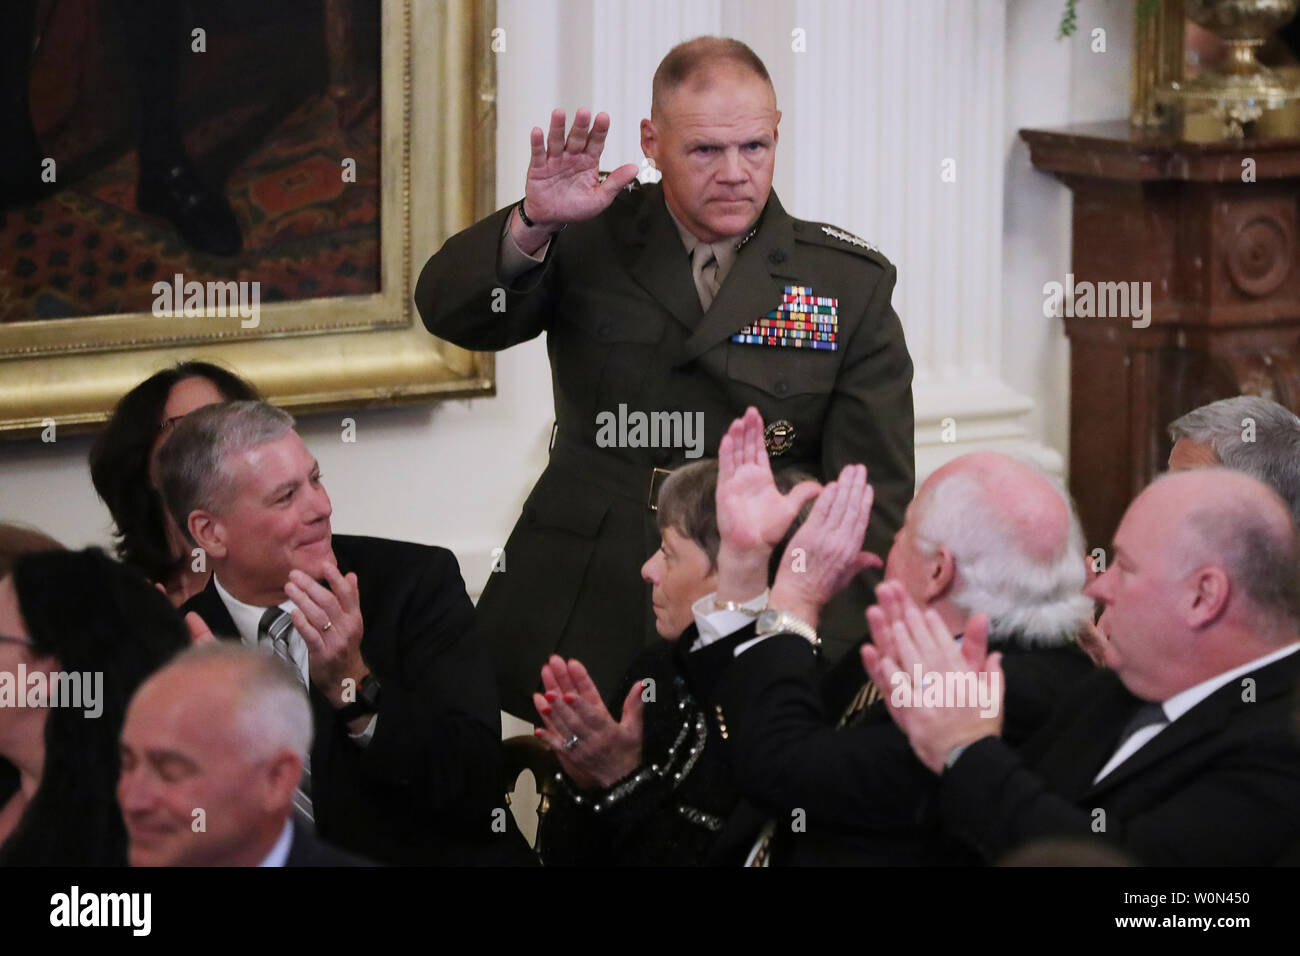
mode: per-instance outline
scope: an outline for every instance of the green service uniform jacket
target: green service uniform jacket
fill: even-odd
[[[782,422],[773,468],[798,467],[827,482],[847,463],[866,463],[876,496],[865,546],[885,557],[914,489],[912,364],[891,299],[897,272],[873,246],[831,227],[790,217],[772,192],[757,227],[740,242],[736,259],[707,313],[701,309],[687,254],[657,185],[633,185],[620,193],[607,210],[552,237],[543,263],[509,284],[499,277],[499,250],[509,206],[451,237],[423,268],[414,299],[427,330],[466,349],[496,351],[546,332],[557,421],[550,457],[505,547],[504,571],[493,573],[478,605],[478,627],[491,647],[504,709],[529,719],[542,665],[551,653],[581,659],[607,696],[644,644],[658,639],[640,566],[660,546],[655,514],[647,505],[657,473],[688,462],[683,447],[608,447],[609,427],[598,445],[598,415],[662,412],[703,413],[703,456],[715,456],[722,435],[749,404],[757,407],[769,429]],[[818,299],[835,299],[838,325],[834,350],[732,342],[741,327],[777,309],[791,287]],[[819,628],[829,661],[857,643],[874,580],[868,572],[827,608]],[[630,428],[625,445],[644,437]]]

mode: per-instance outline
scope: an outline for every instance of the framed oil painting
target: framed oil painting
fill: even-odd
[[[491,49],[495,3],[470,0],[329,0],[271,4],[255,0],[19,0],[18,28],[3,40],[6,142],[0,187],[0,436],[30,437],[49,425],[91,430],[125,391],[158,369],[190,357],[219,362],[251,380],[271,401],[293,410],[324,410],[494,393],[492,356],[467,352],[428,335],[414,311],[411,294],[420,266],[445,238],[490,210],[493,197],[495,82]]]

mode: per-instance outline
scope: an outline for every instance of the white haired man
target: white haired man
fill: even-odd
[[[865,559],[854,545],[870,513],[872,497],[864,467],[852,466],[823,491],[812,514],[787,547],[764,616],[732,634],[734,661],[706,691],[713,711],[724,724],[741,792],[777,824],[752,857],[781,865],[972,863],[971,852],[937,830],[927,813],[934,779],[913,755],[881,703],[894,689],[867,684],[844,716],[827,708],[812,648],[822,606]],[[1008,664],[1006,712],[1009,736],[1024,740],[1042,725],[1063,691],[1093,669],[1073,640],[1090,617],[1092,605],[1082,593],[1085,582],[1082,535],[1075,512],[1063,491],[1036,469],[1003,455],[979,452],[961,457],[931,474],[910,506],[887,561],[885,574],[947,620],[963,621],[973,608],[990,607]],[[762,475],[767,463],[753,437],[762,433],[762,420],[750,409],[725,438],[718,492],[719,525],[728,546],[720,554],[718,603],[749,598],[762,582],[733,574],[725,559],[748,551],[747,566],[767,553],[760,540],[773,540],[764,516],[781,514]],[[737,841],[753,828],[755,816],[738,812],[731,822]]]
[[[1106,606],[1099,624],[1110,638],[1108,669],[1096,672],[1064,699],[1047,726],[1017,753],[1002,742],[999,713],[985,716],[952,700],[918,708],[887,706],[936,783],[936,812],[943,830],[991,861],[1030,841],[1059,838],[1092,840],[1115,848],[1146,865],[1255,866],[1275,864],[1300,836],[1300,751],[1292,727],[1293,697],[1300,670],[1300,538],[1285,503],[1271,488],[1248,476],[1225,468],[1204,468],[1162,476],[1128,507],[1114,538],[1115,560],[1087,591]],[[987,653],[986,622],[978,615],[968,621],[960,650],[937,615],[920,613],[898,586],[888,582],[880,588],[881,605],[867,612],[875,644],[863,649],[864,664],[877,683],[909,682],[905,669],[970,675],[992,686],[1001,672],[997,654]]]
[[[134,866],[356,866],[363,862],[318,840],[309,828],[292,822],[293,798],[312,739],[312,713],[296,676],[286,663],[231,642],[203,642],[179,655],[140,686],[129,705],[121,736],[121,768],[117,793],[129,839],[129,862]]]

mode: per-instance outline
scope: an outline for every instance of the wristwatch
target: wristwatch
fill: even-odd
[[[378,701],[381,685],[377,677],[372,673],[368,673],[361,679],[357,692],[357,699],[336,710],[337,717],[347,724],[360,717],[378,713]]]
[[[815,647],[819,647],[821,642],[814,628],[806,622],[786,611],[769,608],[757,617],[755,637],[766,637],[781,633],[791,633],[803,637]]]

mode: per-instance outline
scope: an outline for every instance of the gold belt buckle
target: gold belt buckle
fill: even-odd
[[[671,472],[671,470],[656,467],[652,469],[647,501],[647,506],[650,511],[658,511],[657,501],[659,489],[663,481]]]

